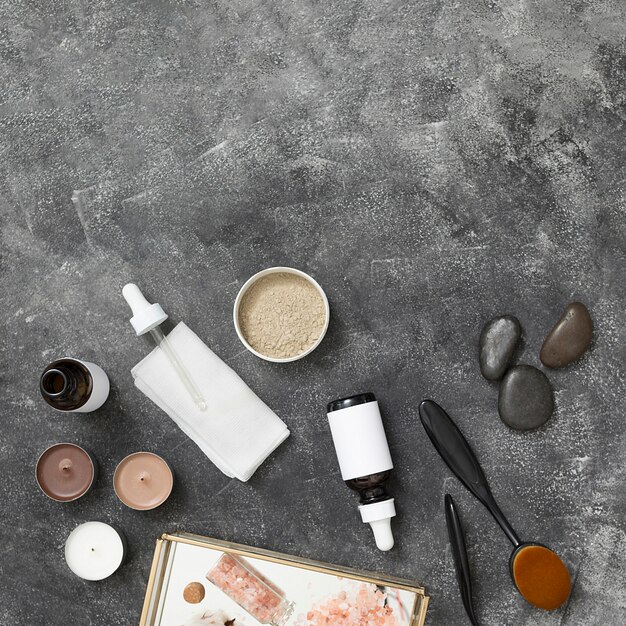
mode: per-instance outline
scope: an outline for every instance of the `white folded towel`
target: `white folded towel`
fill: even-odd
[[[194,332],[181,322],[169,333],[168,338],[203,394],[208,406],[207,410],[201,411],[193,401],[170,362],[158,346],[131,370],[136,386],[172,418],[177,425],[193,440],[213,463],[226,475],[246,482],[261,464],[289,435],[289,430],[276,414],[255,394],[235,372],[208,348]]]

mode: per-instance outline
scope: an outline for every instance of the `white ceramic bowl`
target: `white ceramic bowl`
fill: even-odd
[[[237,334],[244,346],[252,353],[258,357],[267,361],[278,363],[284,363],[298,360],[310,354],[322,341],[327,331],[330,319],[330,309],[328,300],[325,293],[319,284],[309,275],[299,270],[288,267],[271,267],[257,273],[247,280],[241,288],[235,300],[233,314],[234,323]],[[265,355],[255,350],[247,341],[241,329],[239,322],[239,310],[243,297],[247,291],[256,281],[265,276],[274,273],[290,273],[302,277],[315,287],[322,298],[325,308],[325,319],[324,326],[320,335],[316,341],[308,348],[303,352],[295,356],[286,358],[277,358]]]

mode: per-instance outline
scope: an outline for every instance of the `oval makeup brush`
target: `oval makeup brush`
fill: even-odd
[[[478,621],[473,610],[471,576],[464,534],[458,513],[451,494],[446,494],[444,502],[445,514],[448,533],[460,591],[464,607],[473,626],[478,626]]]
[[[568,599],[571,589],[571,580],[568,570],[558,555],[545,546],[535,543],[522,542],[498,506],[492,494],[481,466],[462,433],[443,409],[432,400],[425,400],[420,404],[419,411],[422,423],[435,448],[451,470],[464,485],[489,511],[514,546],[509,562],[511,576],[518,590],[527,602],[541,609],[552,610],[559,608]]]

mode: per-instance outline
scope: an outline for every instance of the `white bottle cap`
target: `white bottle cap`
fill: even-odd
[[[359,508],[363,522],[369,523],[372,529],[377,547],[382,551],[388,551],[394,546],[394,540],[391,528],[391,518],[396,515],[394,500],[395,499],[391,498],[386,500],[372,504],[360,505]]]
[[[143,295],[137,285],[129,283],[123,287],[122,294],[133,312],[133,316],[129,321],[138,335],[141,335],[153,329],[169,318],[158,303],[150,304]]]

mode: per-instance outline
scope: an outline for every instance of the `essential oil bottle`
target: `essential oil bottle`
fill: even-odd
[[[396,515],[394,500],[386,491],[386,482],[390,476],[393,465],[377,400],[373,393],[364,393],[330,402],[327,407],[329,424],[340,467],[342,477],[348,486],[360,494],[360,502],[359,509],[363,522],[369,523],[373,531],[377,547],[385,552],[395,545],[391,528],[391,518]]]
[[[84,413],[96,410],[104,403],[108,396],[110,388],[109,380],[105,372],[98,366],[92,363],[72,358],[66,357],[54,361],[47,366],[40,377],[40,391],[45,401],[56,410],[67,412],[80,412]]]

